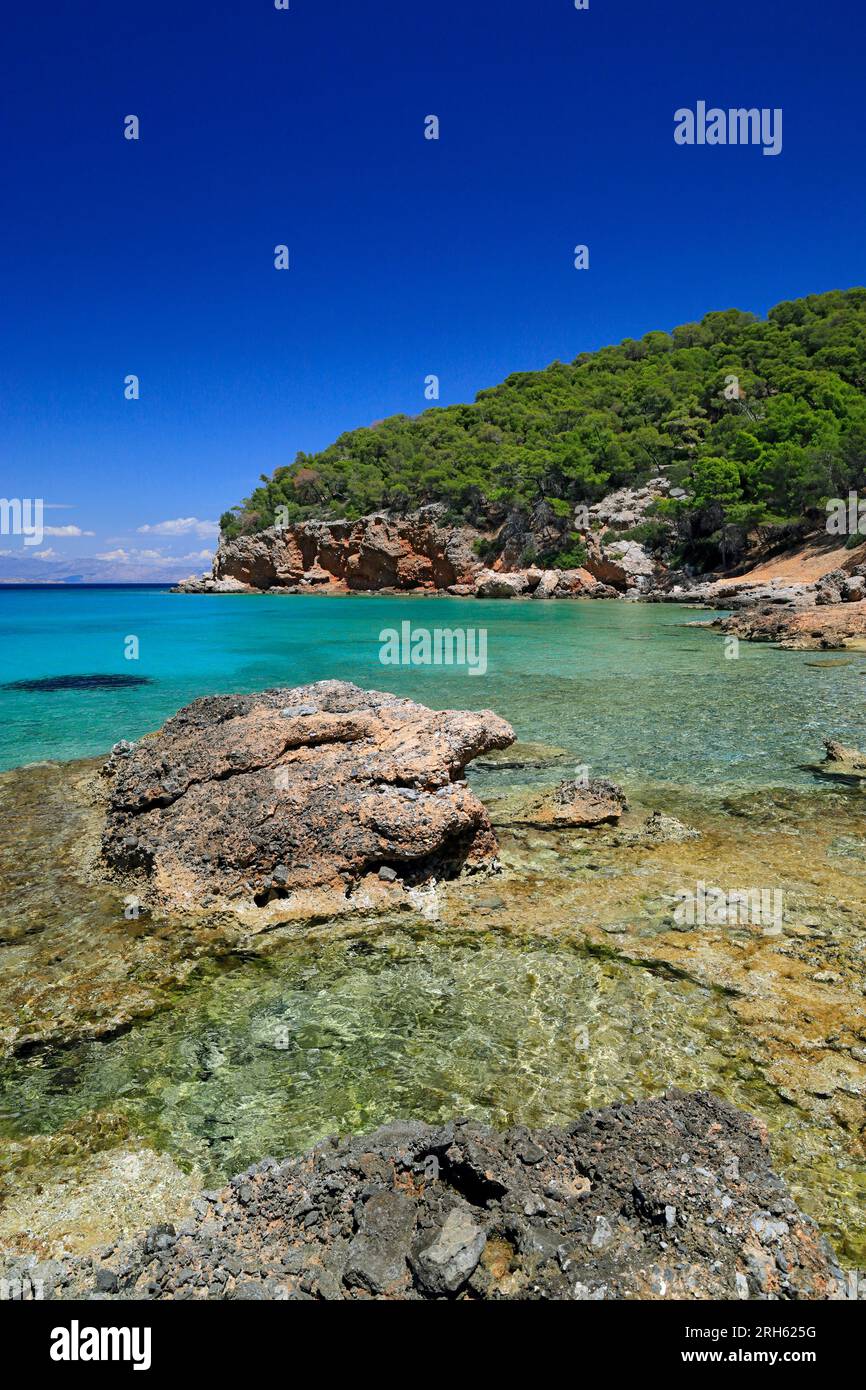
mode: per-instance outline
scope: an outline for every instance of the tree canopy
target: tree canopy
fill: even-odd
[[[399,415],[344,433],[328,448],[280,467],[220,521],[227,537],[257,531],[282,520],[354,518],[384,508],[403,513],[430,502],[444,502],[452,519],[490,526],[514,508],[530,509],[543,499],[559,510],[594,501],[616,487],[641,483],[661,472],[689,494],[679,509],[713,508],[726,521],[755,523],[792,520],[863,483],[866,463],[866,288],[855,288],[779,303],[764,320],[735,309],[710,313],[669,333],[657,331],[537,371],[515,373],[497,386],[479,392],[474,403],[432,408],[415,417]]]

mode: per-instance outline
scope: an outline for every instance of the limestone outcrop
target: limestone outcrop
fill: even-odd
[[[470,528],[444,525],[442,507],[431,506],[403,519],[377,513],[354,521],[308,521],[219,542],[211,574],[187,580],[177,587],[184,592],[216,593],[229,591],[223,587],[228,580],[254,591],[306,591],[324,587],[337,592],[422,589],[443,590],[454,584],[472,583],[482,566],[471,545],[478,534]]]
[[[866,788],[866,754],[856,748],[844,745],[833,739],[824,740],[825,756],[822,762],[812,765],[812,771],[824,778]]]
[[[306,686],[198,699],[134,746],[120,744],[104,767],[108,813],[101,847],[109,871],[134,883],[147,904],[178,909],[216,908],[311,907],[311,894],[342,903],[356,895],[362,904],[385,885],[408,887],[495,862],[498,847],[487,812],[462,778],[468,762],[481,753],[510,746],[515,737],[509,725],[491,711],[433,711],[413,702],[336,680]]]
[[[604,777],[586,780],[564,780],[555,788],[514,788],[492,796],[489,800],[491,818],[495,826],[531,826],[538,829],[561,830],[573,828],[585,828],[616,823],[628,807],[626,796],[619,786]]]

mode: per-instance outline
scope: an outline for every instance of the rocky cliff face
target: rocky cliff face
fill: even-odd
[[[432,506],[408,517],[397,519],[378,513],[355,521],[309,521],[283,528],[271,528],[256,534],[222,541],[215,557],[211,576],[181,585],[187,592],[230,591],[244,585],[259,590],[306,590],[323,587],[343,591],[446,589],[455,584],[471,584],[482,565],[471,548],[478,533],[467,527],[447,527],[442,523],[443,508]]]
[[[495,519],[495,531],[449,525],[445,506],[434,503],[407,517],[378,512],[354,521],[307,521],[221,542],[210,573],[183,581],[174,591],[194,594],[425,591],[480,598],[629,598],[748,610],[773,620],[756,624],[754,632],[732,626],[730,630],[751,639],[777,641],[778,607],[789,608],[795,628],[803,624],[802,610],[854,604],[845,617],[829,613],[823,621],[827,631],[781,644],[833,646],[862,635],[864,620],[858,607],[866,600],[866,546],[847,555],[839,547],[828,552],[823,531],[805,541],[799,531],[790,538],[792,560],[811,545],[814,553],[801,570],[775,551],[751,566],[707,575],[671,568],[682,526],[656,511],[660,500],[680,501],[686,493],[658,476],[639,488],[620,488],[589,507],[576,507],[573,515],[560,515],[547,500]],[[556,558],[582,555],[582,568],[554,567]],[[730,565],[740,556],[741,548],[731,550]]]
[[[558,569],[527,562],[530,556],[562,550],[573,522],[556,516],[548,504],[540,503],[530,515],[511,513],[494,538],[471,527],[446,525],[445,508],[437,503],[404,518],[378,513],[353,521],[309,521],[220,542],[211,573],[183,581],[176,589],[188,593],[272,592],[279,593],[378,591],[438,591],[460,596],[506,598],[531,595],[539,598],[612,597],[619,593],[641,594],[651,588],[659,568],[640,544],[619,540],[615,529],[601,516],[593,518],[598,534],[586,534],[588,557],[585,568]],[[483,540],[491,551],[488,565],[482,562],[475,547]]]

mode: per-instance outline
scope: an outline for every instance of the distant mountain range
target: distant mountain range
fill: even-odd
[[[14,583],[57,585],[71,585],[85,583],[174,583],[190,574],[191,568],[189,561],[167,559],[162,562],[139,563],[134,561],[122,562],[79,557],[55,560],[35,558],[25,552],[21,554],[0,556],[0,585]]]

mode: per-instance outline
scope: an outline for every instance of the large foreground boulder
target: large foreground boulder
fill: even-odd
[[[759,1122],[710,1094],[672,1092],[665,1097],[587,1112],[566,1128],[533,1131],[519,1126],[501,1134],[465,1120],[435,1128],[419,1123],[394,1124],[366,1137],[326,1141],[301,1158],[264,1161],[194,1201],[194,1215],[177,1228],[166,1223],[96,1259],[82,1258],[56,1266],[45,1296],[80,1299],[103,1291],[121,1298],[490,1300],[713,1299],[819,1299],[847,1297],[846,1282],[829,1246],[772,1170],[766,1132]]]
[[[343,902],[366,881],[412,885],[494,862],[498,846],[485,809],[462,779],[467,762],[483,752],[508,747],[515,739],[509,724],[490,711],[434,711],[410,701],[335,680],[300,687],[196,700],[136,746],[118,745],[104,769],[109,799],[102,851],[110,870],[135,882],[145,903],[166,907],[260,907],[320,890]]]

